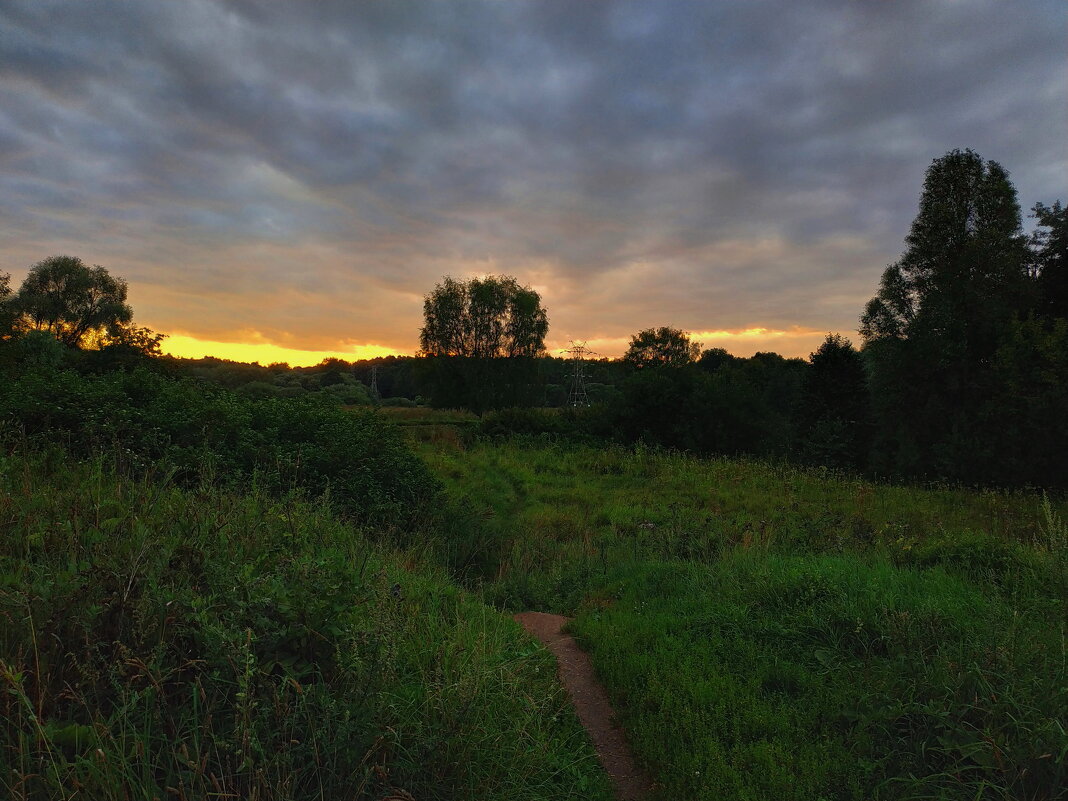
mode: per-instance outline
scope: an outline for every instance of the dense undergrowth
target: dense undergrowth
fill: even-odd
[[[8,437],[24,438],[30,445],[59,443],[78,458],[103,453],[118,469],[134,473],[156,466],[167,466],[178,484],[189,485],[209,476],[239,489],[254,484],[273,494],[299,489],[314,497],[327,497],[332,508],[357,521],[403,532],[420,522],[436,502],[439,486],[393,425],[371,411],[353,412],[313,399],[248,398],[204,382],[172,379],[142,367],[133,371],[86,375],[72,371],[30,370],[6,377],[0,384],[0,423]]]
[[[44,368],[11,372],[0,386],[0,794],[14,799],[397,798],[532,799],[607,798],[607,782],[556,680],[552,660],[509,619],[462,590],[435,563],[453,564],[461,555],[441,543],[469,520],[443,499],[441,487],[392,423],[374,412],[354,413],[315,400],[254,399],[143,369],[94,375]]]
[[[0,786],[3,797],[123,799],[236,797],[265,799],[380,798],[401,787],[419,798],[605,798],[605,785],[595,759],[556,682],[550,658],[521,635],[514,623],[458,590],[446,576],[381,549],[319,504],[255,489],[240,495],[208,485],[192,489],[175,488],[168,472],[121,478],[98,459],[73,463],[63,451],[0,455]]]
[[[608,798],[606,781],[555,679],[552,660],[497,609],[568,612],[663,799],[1068,799],[1068,648],[1068,537],[1064,502],[1029,493],[876,485],[828,470],[602,445],[565,445],[493,431],[463,415],[355,411],[308,399],[254,399],[142,369],[93,375],[27,368],[0,384],[0,787],[11,798],[309,798],[527,799]]]
[[[1063,507],[1034,494],[874,485],[832,472],[638,449],[563,446],[534,441],[499,441],[465,448],[443,440],[421,446],[431,465],[482,525],[470,527],[472,564],[487,596],[503,606],[578,613],[572,628],[591,651],[596,668],[617,703],[639,756],[659,781],[664,799],[1048,799],[1068,797],[1068,678],[1065,635],[1068,622],[1068,542]]]

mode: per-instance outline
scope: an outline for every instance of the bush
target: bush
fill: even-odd
[[[339,403],[346,405],[370,405],[372,401],[367,389],[361,384],[355,383],[336,383],[326,387],[323,392],[325,397],[333,398]]]
[[[0,422],[34,440],[63,442],[78,457],[104,450],[118,467],[137,472],[160,462],[174,471],[176,479],[189,487],[209,475],[237,484],[253,481],[278,495],[296,488],[313,496],[328,496],[334,507],[360,521],[402,530],[432,512],[440,486],[409,448],[397,428],[371,411],[357,415],[317,399],[247,398],[221,388],[188,380],[174,380],[142,370],[93,377],[45,370],[27,372],[0,386]]]
[[[561,408],[509,408],[483,414],[478,433],[488,437],[495,438],[516,435],[538,436],[543,435],[557,436],[573,440],[606,439],[611,435],[611,426],[604,407],[595,406],[584,408],[565,407]]]

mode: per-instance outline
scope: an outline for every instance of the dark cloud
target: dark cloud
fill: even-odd
[[[701,330],[748,327],[850,329],[882,266],[898,256],[929,161],[954,147],[970,147],[1012,170],[1024,205],[1064,197],[1066,167],[1065,7],[1057,0],[1013,4],[989,0],[649,2],[297,2],[65,3],[28,0],[0,5],[0,257],[13,272],[61,247],[130,277],[140,313],[160,326],[214,334],[253,330],[286,342],[376,341],[412,348],[420,314],[418,298],[445,272],[503,271],[543,288],[559,335],[617,337],[643,325],[669,323]]]

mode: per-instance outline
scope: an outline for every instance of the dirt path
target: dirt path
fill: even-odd
[[[573,638],[560,630],[569,620],[564,616],[535,612],[515,614],[515,620],[545,645],[557,657],[561,682],[570,695],[580,720],[589,733],[598,756],[610,778],[619,801],[642,801],[650,796],[652,782],[638,769],[621,729],[614,721],[614,714],[605,691],[596,678],[589,656],[581,650]]]

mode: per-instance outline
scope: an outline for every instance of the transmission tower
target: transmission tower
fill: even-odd
[[[380,392],[378,386],[378,365],[372,365],[371,375],[370,394],[373,401],[377,404],[381,399]]]
[[[568,399],[568,405],[572,407],[588,407],[590,404],[586,388],[585,358],[596,354],[586,346],[586,341],[577,342],[570,340],[570,347],[561,351],[570,355],[572,371],[569,377],[571,380]]]

